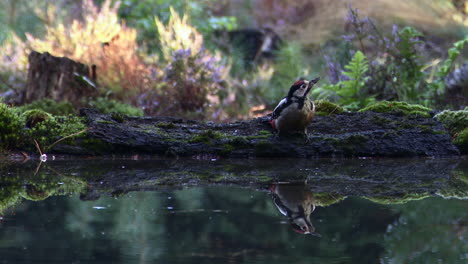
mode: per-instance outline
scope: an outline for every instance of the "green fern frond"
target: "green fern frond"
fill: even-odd
[[[341,73],[349,78],[349,80],[341,81],[336,84],[330,84],[315,88],[311,95],[318,99],[326,99],[337,102],[347,109],[350,110],[356,110],[365,106],[374,101],[374,97],[369,95],[366,89],[366,82],[368,79],[367,74],[369,67],[369,63],[367,58],[361,51],[357,51],[349,63],[344,67],[345,71]]]
[[[359,80],[365,75],[368,70],[369,66],[368,61],[366,57],[361,51],[357,51],[354,55],[352,59],[349,63],[349,64],[345,66],[345,69],[349,71],[346,71],[342,73],[352,80]]]
[[[436,74],[435,74],[437,77],[444,78],[447,76],[451,69],[455,60],[456,60],[461,53],[463,49],[465,44],[468,43],[468,37],[465,37],[465,39],[459,41],[454,43],[453,47],[448,50],[448,58],[443,62],[441,67],[437,70]]]

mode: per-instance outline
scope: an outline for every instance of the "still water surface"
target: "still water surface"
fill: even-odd
[[[145,177],[146,187],[132,185],[123,190],[100,190],[100,195],[85,195],[72,192],[58,192],[46,198],[38,188],[39,184],[25,181],[20,189],[29,195],[41,199],[24,199],[3,210],[0,226],[0,263],[468,263],[468,201],[457,198],[443,198],[437,194],[395,204],[390,201],[360,196],[313,192],[309,178],[306,185],[302,183],[286,184],[273,180],[254,185],[220,184],[205,184],[161,185],[157,188],[147,188],[155,184]],[[313,235],[299,233],[291,223],[291,218],[281,213],[282,205],[312,207],[309,219]],[[37,178],[52,173],[53,163],[49,163],[45,174],[35,174]],[[112,162],[116,170],[131,165]],[[68,181],[60,177],[54,184],[67,185]],[[90,189],[93,183],[89,180],[79,183]],[[283,188],[282,196],[275,193],[274,186]],[[11,172],[3,177],[13,177],[20,172]],[[115,175],[109,167],[105,175]],[[3,197],[8,190],[2,187]],[[58,168],[72,167],[66,164]],[[86,171],[83,166],[79,175]]]

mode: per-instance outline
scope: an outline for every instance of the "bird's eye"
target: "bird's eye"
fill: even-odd
[[[301,86],[302,90],[304,88],[306,88],[306,86],[307,85],[303,84]]]

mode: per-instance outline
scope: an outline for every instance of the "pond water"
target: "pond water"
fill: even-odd
[[[39,164],[35,162],[3,164],[0,169],[1,175],[0,263],[468,263],[468,209],[466,175],[467,160],[414,160],[278,161],[238,161],[100,160],[58,160]]]

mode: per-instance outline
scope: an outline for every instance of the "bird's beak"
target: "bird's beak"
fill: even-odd
[[[317,83],[320,79],[320,77],[318,77],[312,80],[310,80],[309,85],[310,86],[312,86]]]
[[[306,96],[310,91],[311,89],[314,85],[315,84],[320,80],[320,77],[318,77],[314,79],[309,81],[309,83],[306,91],[305,94]]]

